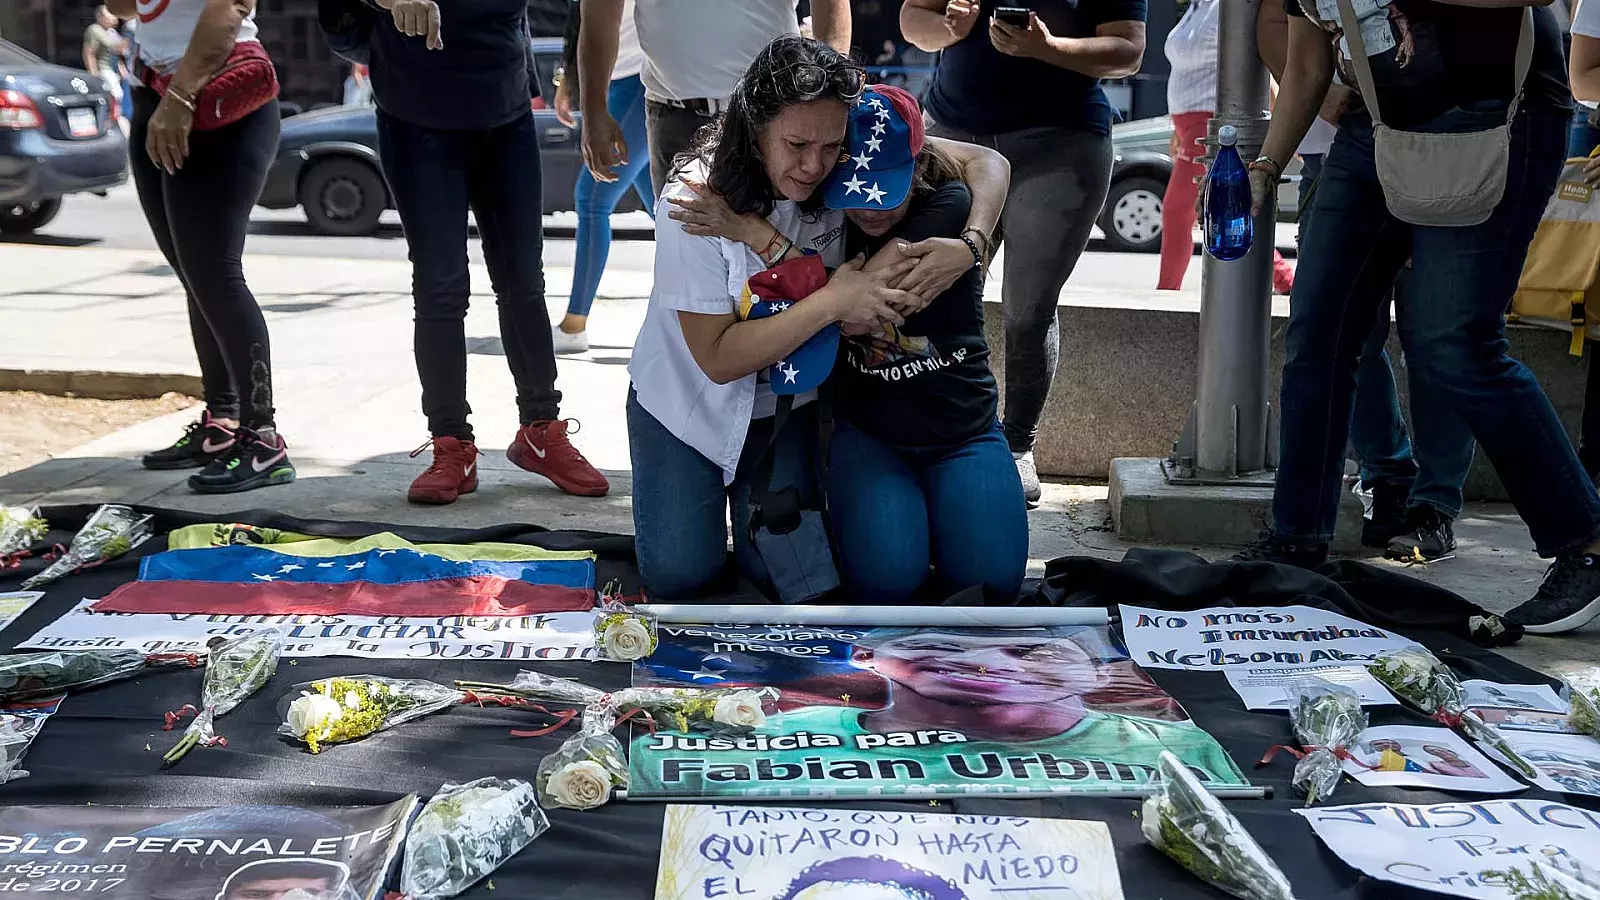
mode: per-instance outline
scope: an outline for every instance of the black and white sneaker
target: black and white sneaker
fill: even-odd
[[[1230,558],[1235,562],[1269,562],[1289,565],[1313,571],[1327,561],[1330,545],[1322,543],[1299,544],[1283,540],[1269,531],[1263,531],[1257,540]]]
[[[1600,557],[1587,553],[1572,553],[1557,558],[1547,571],[1543,582],[1532,599],[1511,610],[1504,618],[1524,627],[1527,632],[1537,634],[1558,634],[1576,630],[1600,615]]]
[[[1431,562],[1445,557],[1456,549],[1452,520],[1431,506],[1419,505],[1408,510],[1408,519],[1411,530],[1390,540],[1385,551],[1386,558],[1401,561],[1417,561],[1419,557],[1424,561]]]
[[[258,432],[242,427],[238,432],[238,440],[232,453],[209,464],[205,469],[189,478],[188,482],[191,489],[198,493],[215,494],[240,492],[277,484],[286,484],[295,480],[296,472],[287,454],[286,441],[272,429],[264,429]]]
[[[226,458],[235,446],[236,436],[234,431],[218,424],[206,410],[200,419],[190,424],[181,438],[171,446],[144,455],[141,461],[144,468],[154,470],[168,470],[203,467],[220,458]]]
[[[1039,503],[1042,497],[1042,489],[1032,451],[1024,453],[1013,453],[1015,462],[1022,485],[1025,501],[1029,509],[1035,508]]]

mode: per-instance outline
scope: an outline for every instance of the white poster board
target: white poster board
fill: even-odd
[[[1218,607],[1182,612],[1175,612],[1124,605],[1119,606],[1124,639],[1134,662],[1145,668],[1182,669],[1198,671],[1224,671],[1266,666],[1289,667],[1335,664],[1365,665],[1384,652],[1416,644],[1413,640],[1337,613],[1305,606],[1263,607]]]
[[[1569,705],[1557,695],[1554,689],[1547,685],[1502,684],[1483,680],[1468,680],[1462,682],[1464,705],[1470,707],[1537,710],[1547,712],[1565,714],[1569,712]]]
[[[1427,805],[1377,803],[1293,810],[1307,820],[1322,841],[1347,864],[1375,879],[1459,897],[1510,900],[1511,895],[1492,872],[1508,869],[1533,858],[1558,857],[1589,861],[1600,859],[1600,814],[1547,800],[1493,800]]]
[[[1249,710],[1287,710],[1292,706],[1299,687],[1320,683],[1331,683],[1346,687],[1357,693],[1363,706],[1397,704],[1396,698],[1362,666],[1319,665],[1298,667],[1253,667],[1226,670],[1226,678]]]
[[[913,896],[934,900],[1123,900],[1110,832],[1103,822],[994,816],[958,816],[909,812],[672,804],[667,806],[655,900],[712,900],[738,898],[848,897],[854,900],[888,900]]]
[[[203,649],[213,636],[231,637],[275,626],[286,634],[284,657],[342,656],[395,659],[542,660],[594,659],[596,655],[593,635],[594,611],[566,612],[503,617],[372,617],[345,615],[226,615],[95,613],[88,609],[96,600],[84,599],[73,609],[19,644],[19,649],[81,650],[133,648],[149,653],[188,652]]]
[[[1533,780],[1538,786],[1550,791],[1600,797],[1600,742],[1588,735],[1576,734],[1538,733],[1526,731],[1502,730],[1501,734],[1514,751],[1531,765],[1539,775]],[[1493,750],[1485,750],[1494,756]]]
[[[1423,726],[1380,726],[1364,730],[1349,749],[1353,758],[1342,760],[1344,771],[1362,784],[1378,787],[1398,786],[1481,793],[1511,793],[1526,789],[1526,785],[1502,771],[1497,765],[1448,728]]]

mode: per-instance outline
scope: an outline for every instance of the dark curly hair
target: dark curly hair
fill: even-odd
[[[787,106],[810,99],[835,99],[849,106],[857,100],[834,93],[823,93],[819,98],[796,95],[786,79],[777,78],[777,73],[801,64],[813,64],[829,70],[852,64],[849,59],[824,42],[791,35],[775,39],[759,51],[736,86],[725,109],[716,119],[699,130],[689,150],[676,159],[672,175],[678,176],[687,164],[700,160],[706,167],[709,186],[722,196],[734,213],[768,216],[774,208],[776,200],[758,143],[761,129],[776,119]],[[822,210],[821,190],[799,205],[808,213]]]

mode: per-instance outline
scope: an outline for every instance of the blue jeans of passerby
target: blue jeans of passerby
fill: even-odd
[[[580,166],[574,192],[577,221],[573,285],[569,296],[568,315],[589,315],[607,261],[612,240],[610,217],[629,188],[636,191],[646,209],[653,215],[653,200],[650,181],[644,91],[641,78],[636,75],[612,80],[608,94],[608,110],[621,129],[630,151],[628,163],[616,171],[617,181],[597,182],[586,166]]]
[[[1594,110],[1581,104],[1576,104],[1568,134],[1567,157],[1572,158],[1588,157],[1600,142],[1600,129],[1591,124],[1589,119]]]
[[[830,514],[838,544],[843,580],[853,595],[873,602],[892,603],[908,601],[928,577],[930,564],[941,590],[947,593],[981,585],[1005,597],[1016,597],[1025,573],[1028,541],[1025,501],[1012,453],[999,425],[983,435],[952,449],[915,451],[899,450],[841,421],[832,439],[827,477]]]
[[[725,486],[721,468],[671,432],[638,403],[636,393],[630,386],[626,411],[633,479],[633,507],[636,558],[641,577],[652,601],[678,602],[724,589],[729,525],[731,519],[735,561],[741,574],[761,589],[771,592],[767,569],[750,539],[751,481],[771,439],[774,418],[752,420],[733,482]],[[771,488],[797,487],[806,506],[818,507],[814,460],[819,438],[816,404],[807,404],[792,411],[776,443]]]
[[[1408,506],[1429,506],[1450,519],[1460,514],[1463,503],[1462,488],[1474,457],[1475,443],[1464,422],[1445,405],[1430,401],[1427,385],[1414,376],[1411,380],[1415,448],[1399,405],[1394,374],[1386,348],[1391,326],[1387,301],[1378,310],[1376,324],[1360,354],[1349,440],[1361,465],[1361,480],[1370,487],[1382,484],[1409,489]],[[1353,294],[1362,298],[1375,291],[1387,298],[1391,290],[1399,303],[1407,291],[1409,246],[1397,243],[1377,248],[1368,259]],[[1323,155],[1305,155],[1303,161],[1297,242],[1302,242],[1315,198],[1314,188],[1322,169]]]
[[[1460,416],[1489,456],[1543,556],[1581,549],[1600,535],[1600,503],[1553,408],[1530,371],[1508,355],[1503,322],[1533,234],[1557,178],[1566,139],[1567,117],[1559,111],[1523,108],[1515,120],[1505,196],[1487,223],[1457,228],[1412,226],[1389,215],[1376,173],[1371,122],[1357,115],[1346,119],[1325,161],[1293,300],[1282,394],[1282,446],[1274,500],[1275,534],[1291,542],[1331,541],[1339,505],[1340,479],[1362,347],[1370,340],[1384,295],[1355,292],[1364,266],[1378,248],[1395,243],[1410,249],[1413,270],[1407,300],[1399,308],[1400,335],[1412,376],[1428,386],[1429,400]],[[1504,119],[1503,107],[1454,111],[1428,126],[1439,131],[1480,130]]]
[[[521,424],[558,418],[560,394],[554,387],[557,373],[545,295],[542,255],[542,190],[537,126],[531,112],[495,129],[436,130],[377,111],[379,153],[405,232],[413,272],[414,350],[422,392],[422,405],[432,436],[472,440],[466,389],[467,354],[464,325],[470,295],[467,216],[469,208],[475,215],[497,305],[504,352],[516,386]]]

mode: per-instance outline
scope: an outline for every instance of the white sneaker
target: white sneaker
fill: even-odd
[[[558,326],[552,326],[552,339],[555,355],[570,355],[586,352],[590,347],[586,329],[575,334],[565,332]]]
[[[1042,499],[1042,489],[1035,464],[1033,451],[1023,453],[1012,452],[1023,488],[1025,500],[1029,509],[1035,508]]]

